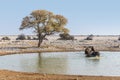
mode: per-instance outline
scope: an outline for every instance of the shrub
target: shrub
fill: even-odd
[[[93,35],[91,34],[90,36],[89,34],[85,40],[93,40]]]
[[[33,40],[38,40],[38,38],[34,37],[33,36]]]
[[[119,35],[118,40],[120,40],[120,36]]]
[[[29,36],[27,36],[27,40],[31,40],[31,37]]]
[[[18,35],[19,36],[15,39],[18,40],[25,40],[26,38],[24,34],[22,34]]]
[[[59,40],[74,40],[74,36],[72,36],[68,34],[61,34],[58,36],[60,36]]]
[[[6,36],[1,39],[2,40],[10,40],[10,38]]]

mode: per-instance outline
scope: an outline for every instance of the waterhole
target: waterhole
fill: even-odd
[[[87,75],[104,76],[120,76],[120,52],[100,52],[101,56],[100,59],[94,59],[86,58],[84,54],[84,52],[53,52],[51,53],[36,53],[20,54],[16,54],[10,55],[0,56],[0,69],[4,69],[16,71],[25,72],[45,73],[52,74],[59,74],[76,75]]]

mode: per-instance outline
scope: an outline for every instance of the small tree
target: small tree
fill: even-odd
[[[69,30],[66,28],[63,27],[67,24],[67,19],[64,17],[60,15],[55,15],[51,12],[44,10],[37,10],[33,11],[30,15],[31,16],[27,16],[24,18],[23,19],[20,29],[21,30],[29,28],[33,28],[35,30],[33,31],[37,33],[39,42],[38,41],[38,46],[39,48],[43,40],[46,36],[47,35],[51,35],[57,33],[68,33]]]

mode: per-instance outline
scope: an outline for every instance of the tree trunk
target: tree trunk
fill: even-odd
[[[38,46],[39,47],[40,47],[43,40],[39,39]]]
[[[41,34],[38,34],[38,38],[39,42],[38,43],[38,47],[40,47],[42,42],[42,40],[41,36],[42,38]]]
[[[42,46],[41,45],[41,44],[43,41],[46,35],[44,35],[38,34],[38,40],[39,38],[38,47]]]

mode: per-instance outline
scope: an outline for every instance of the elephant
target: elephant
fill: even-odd
[[[94,57],[98,56],[99,58],[100,54],[100,53],[96,51],[95,50],[93,46],[90,46],[85,49],[85,53],[86,57]]]

